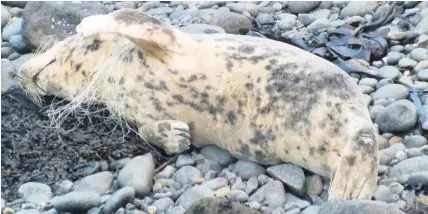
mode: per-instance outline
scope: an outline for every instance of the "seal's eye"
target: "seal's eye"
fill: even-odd
[[[40,88],[41,87],[37,85],[38,77],[43,70],[51,64],[55,62],[56,60],[56,58],[54,58],[47,64],[45,65],[47,66],[45,66],[33,76],[32,80],[35,85]]]

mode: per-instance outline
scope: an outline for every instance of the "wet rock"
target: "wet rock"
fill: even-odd
[[[200,171],[196,168],[191,166],[185,166],[181,168],[171,177],[176,181],[184,185],[185,184],[193,185],[194,184],[199,182],[202,177],[202,175]]]
[[[105,171],[107,172],[102,172],[98,173],[85,177],[82,179],[76,182],[73,187],[73,191],[93,191],[101,195],[104,195],[108,193],[112,185],[113,181],[113,174],[110,172]]]
[[[407,148],[418,148],[420,147],[428,144],[428,142],[426,138],[420,135],[415,135],[405,138],[404,143],[403,143],[406,147]]]
[[[204,198],[194,202],[191,206],[186,212],[186,214],[224,214],[228,213],[241,214],[259,214],[260,212],[256,210],[236,202],[232,202],[225,199],[209,198]]]
[[[409,58],[403,58],[398,62],[398,66],[402,68],[414,68],[417,64],[417,62],[416,61]]]
[[[421,157],[416,157],[408,159],[405,160],[397,164],[391,168],[388,174],[388,177],[398,177],[405,174],[410,174],[416,172],[424,171],[428,171],[428,156],[419,156]]]
[[[405,214],[403,212],[391,204],[391,205],[384,202],[379,201],[363,200],[332,200],[322,205],[318,213],[319,214],[357,214],[361,213],[370,214]]]
[[[428,81],[428,69],[424,69],[420,71],[417,73],[417,75],[418,79],[424,81]]]
[[[132,203],[134,200],[135,196],[135,192],[134,188],[133,188],[129,186],[122,188],[114,193],[111,197],[105,204],[102,209],[102,213],[106,214],[115,213],[120,207],[124,206],[128,203]]]
[[[21,185],[18,191],[22,196],[23,199],[27,202],[35,203],[37,204],[49,201],[51,199],[52,195],[51,189],[48,185],[40,183],[33,182],[29,182],[22,185]]]
[[[152,187],[153,183],[154,169],[155,167],[153,157],[150,153],[141,156],[137,156],[132,159],[129,163],[125,165],[119,173],[117,178],[118,182],[121,187],[130,186],[134,188],[136,196],[140,197],[145,195],[149,193]]]
[[[312,14],[301,13],[300,15],[299,13],[297,18],[304,26],[308,26],[309,25],[316,20],[316,17]]]
[[[411,59],[412,59],[418,62],[424,60],[428,58],[428,51],[424,48],[415,48],[415,49],[411,51],[410,55]]]
[[[263,13],[259,13],[257,17],[256,16],[256,20],[262,25],[269,24],[274,24],[275,22],[275,21],[272,15],[270,14]]]
[[[296,24],[297,17],[296,15],[284,13],[279,15],[280,21],[278,23],[278,27],[283,30],[291,30]]]
[[[100,197],[97,193],[93,192],[71,192],[67,194],[62,196],[59,196],[52,198],[51,202],[54,208],[60,212],[67,212],[76,213],[85,212],[94,207],[98,207],[101,203],[101,199]]]
[[[409,175],[408,182],[409,185],[427,185],[428,183],[428,171],[422,171],[418,172],[414,172]]]
[[[222,28],[228,33],[232,34],[236,34],[240,31],[246,31],[252,28],[252,24],[251,22],[246,16],[239,14],[231,12],[223,11],[217,11],[214,15],[209,23],[211,25],[218,26]]]
[[[231,190],[227,196],[228,199],[232,201],[239,202],[243,202],[247,201],[249,197],[244,191],[240,190]]]
[[[155,201],[150,205],[153,206],[157,208],[156,214],[160,214],[165,212],[169,209],[174,206],[174,201],[172,199],[168,198],[162,198]]]
[[[11,16],[9,12],[8,11],[5,6],[1,5],[1,28],[3,28],[8,23],[11,18]]]
[[[36,1],[38,2],[29,2],[24,9],[23,14],[23,18],[24,22],[23,26],[23,35],[28,41],[33,48],[37,47],[44,42],[48,42],[50,40],[50,36],[55,35],[58,40],[62,40],[71,35],[76,33],[75,29],[84,17],[97,14],[108,14],[108,9],[98,2],[81,2],[77,3],[64,1],[54,2]],[[52,41],[48,44],[52,45]]]
[[[252,3],[243,3],[239,2],[237,3],[227,3],[226,6],[227,7],[232,11],[235,12],[242,14],[242,12],[246,11],[250,13],[252,16],[256,16],[258,13],[258,7],[256,4]]]
[[[278,165],[267,168],[267,173],[270,175],[274,178],[278,179],[284,183],[290,188],[298,194],[301,195],[304,193],[304,186],[305,178],[303,170],[299,167],[295,165],[291,164],[280,164],[282,165]]]
[[[400,76],[400,72],[396,67],[392,66],[383,66],[385,67],[381,67],[378,72],[378,75],[383,78],[395,79]]]
[[[416,123],[417,119],[417,111],[415,105],[411,102],[407,100],[399,100],[390,105],[386,107],[384,112],[380,113],[376,118],[375,121],[379,126],[379,130],[382,132],[403,132],[408,130],[414,127]]]
[[[306,177],[306,193],[309,195],[319,195],[322,193],[323,189],[322,190],[323,183],[321,177],[318,175],[314,175]]]
[[[296,14],[304,13],[308,13],[318,7],[321,3],[320,1],[306,1],[302,2],[294,1],[290,1],[288,5],[288,9],[289,9],[291,13]]]
[[[201,186],[207,187],[211,189],[211,190],[215,190],[219,189],[228,185],[228,181],[227,179],[222,177],[218,177],[208,181],[204,182]]]
[[[241,160],[238,160],[231,168],[231,172],[235,173],[235,174],[243,180],[247,180],[252,177],[255,176],[257,176],[265,173],[265,169],[259,164],[254,162]]]
[[[415,26],[414,32],[418,34],[428,34],[428,17],[426,17],[422,19],[416,27]]]
[[[408,88],[400,84],[388,84],[381,87],[374,93],[373,98],[375,100],[383,98],[393,98],[396,100],[404,99],[408,97],[409,92]]]
[[[176,204],[179,205],[183,206],[186,210],[189,209],[192,204],[200,199],[207,197],[214,197],[214,192],[210,189],[206,187],[200,186],[195,186],[189,189],[185,192],[177,199]]]
[[[14,18],[9,21],[9,22],[2,30],[2,39],[8,41],[10,37],[14,35],[18,35],[22,33],[23,18]]]
[[[304,200],[301,199],[297,197],[292,194],[288,193],[286,193],[285,196],[287,202],[285,206],[286,210],[290,209],[292,207],[296,207],[296,206],[300,209],[305,209],[305,208],[310,206],[311,205],[308,201]]]
[[[377,2],[368,1],[352,2],[353,1],[349,2],[347,6],[341,10],[340,16],[343,18],[351,16],[363,16],[370,13],[374,11],[378,6]]]
[[[167,166],[160,172],[155,175],[155,178],[158,179],[168,179],[172,177],[172,176],[176,171],[176,170],[173,166],[169,165]]]
[[[315,32],[324,28],[328,28],[330,26],[330,22],[329,20],[325,18],[320,18],[322,19],[318,19],[313,22],[308,26],[307,27],[308,31],[311,32]]]
[[[176,163],[176,167],[179,168],[183,167],[184,166],[191,166],[195,164],[195,161],[189,156],[191,155],[186,154],[182,154],[177,157]]]
[[[254,176],[252,177],[247,181],[247,185],[245,191],[247,194],[251,194],[252,192],[258,188],[258,181],[257,177]]]
[[[261,204],[265,204],[267,206],[272,208],[276,208],[281,206],[285,203],[286,199],[285,196],[285,192],[283,184],[279,181],[268,181],[267,184],[266,184],[259,188],[256,192],[252,194],[248,200],[249,202],[254,201],[256,201]]]
[[[54,194],[57,195],[63,195],[67,193],[71,190],[73,186],[73,182],[72,182],[68,180],[65,180],[57,182],[53,185]]]

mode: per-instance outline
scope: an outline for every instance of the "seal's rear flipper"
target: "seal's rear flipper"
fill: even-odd
[[[108,15],[95,15],[84,18],[80,24],[76,28],[77,33],[87,36],[104,33],[116,33],[129,39],[146,51],[159,58],[163,58],[175,54],[181,54],[183,51],[182,47],[187,43],[193,42],[185,33],[168,26],[138,10],[134,9],[123,9],[114,12]],[[177,36],[180,36],[180,41],[177,40]]]

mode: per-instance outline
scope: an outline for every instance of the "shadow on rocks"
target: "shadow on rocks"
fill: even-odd
[[[114,129],[116,124],[103,123],[102,119],[94,117],[91,124],[88,119],[78,119],[72,116],[67,117],[60,129],[49,128],[50,120],[39,107],[27,98],[21,89],[12,89],[1,95],[1,167],[2,171],[1,182],[1,189],[2,197],[8,201],[18,199],[18,187],[27,182],[38,182],[51,185],[58,181],[68,179],[74,181],[85,176],[101,171],[100,161],[111,161],[139,155],[151,152],[158,163],[165,160],[134,134],[129,134],[123,138],[122,129],[118,128]],[[47,98],[45,103],[51,103],[50,99]],[[97,116],[107,116],[101,113]]]

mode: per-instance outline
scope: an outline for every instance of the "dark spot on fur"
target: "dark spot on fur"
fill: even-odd
[[[191,121],[187,123],[189,127],[189,131],[193,131],[195,127],[195,122],[193,121]]]
[[[71,49],[69,53],[65,59],[64,62],[67,62],[70,58],[75,50],[75,47],[71,48]]]
[[[140,81],[138,82],[143,81],[143,76],[139,75],[137,77],[137,81]]]
[[[236,50],[236,48],[232,46],[230,46],[226,48],[228,49],[226,50]]]
[[[235,113],[231,111],[227,113],[228,121],[231,123],[229,124],[235,125],[235,122],[237,118]]]
[[[177,39],[176,38],[173,31],[169,28],[168,27],[164,27],[163,26],[162,31],[170,37],[172,43],[173,42]]]
[[[168,87],[166,86],[166,82],[162,80],[156,85],[155,85],[153,81],[151,82],[145,82],[144,85],[146,88],[155,90],[159,91],[168,90]]]
[[[315,148],[314,147],[310,147],[309,150],[310,156],[312,156],[312,158],[315,154]]]
[[[226,67],[229,72],[231,72],[232,67],[233,69],[233,65],[232,61],[227,59],[226,62]]]
[[[331,102],[329,100],[326,105],[328,106],[326,107],[331,107]]]
[[[356,158],[355,156],[349,156],[347,157],[346,158],[347,163],[348,161],[348,166],[351,167],[355,166]]]
[[[87,46],[86,45],[86,49],[93,52],[98,50],[100,47],[102,43],[100,40],[96,39],[95,39],[92,44],[91,44]]]
[[[246,83],[245,86],[248,90],[252,90],[254,86],[252,83]]]
[[[251,154],[250,149],[248,145],[243,143],[240,139],[239,141],[239,145],[241,145],[240,149],[239,150],[241,156],[243,157],[247,157],[251,156]]]
[[[87,75],[85,70],[82,70],[82,75],[86,77]]]
[[[76,65],[76,71],[77,73],[80,69],[82,65],[82,63],[80,63]]]
[[[184,102],[184,99],[182,95],[172,95],[173,98],[179,102],[182,103]]]
[[[197,78],[197,76],[196,75],[192,75],[188,78],[187,82],[191,82],[196,80]]]
[[[120,85],[123,85],[125,81],[126,80],[122,77],[119,82]]]
[[[297,146],[297,150],[300,150],[300,146]]]
[[[206,80],[207,78],[208,77],[204,74],[200,76],[202,77],[198,78],[201,80]]]
[[[261,81],[261,77],[258,77],[256,81],[258,82],[256,83],[260,83]]]
[[[276,138],[276,136],[270,133],[265,133],[265,134],[259,131],[260,130],[255,130],[254,135],[250,140],[250,142],[254,144],[263,145],[269,142],[270,141],[274,141]]]
[[[327,151],[326,144],[324,144],[318,147],[318,152],[320,155],[324,155],[326,152]]]
[[[269,62],[271,65],[276,65],[278,61],[279,60],[274,59],[270,59]]]
[[[255,47],[251,45],[243,44],[244,45],[240,45],[238,49],[239,52],[247,54],[251,54],[254,53]]]
[[[111,77],[109,77],[108,80],[109,83],[114,83],[115,82],[113,78]]]

